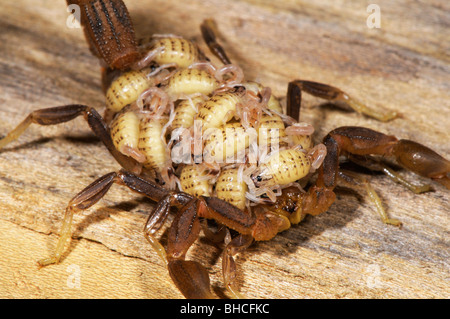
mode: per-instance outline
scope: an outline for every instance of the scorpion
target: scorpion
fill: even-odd
[[[246,249],[255,241],[267,241],[301,221],[308,215],[318,215],[327,211],[336,199],[335,189],[340,179],[363,185],[385,223],[401,227],[401,221],[388,217],[379,198],[366,179],[340,168],[341,157],[371,169],[380,170],[416,193],[429,191],[430,185],[414,186],[383,163],[382,158],[392,158],[402,167],[450,188],[450,162],[426,146],[367,128],[352,126],[339,127],[328,133],[320,144],[314,145],[311,138],[315,128],[299,120],[303,92],[334,102],[344,102],[355,111],[382,121],[389,121],[397,117],[396,112],[384,113],[369,108],[340,89],[326,84],[303,80],[293,80],[288,85],[286,104],[284,109],[270,89],[259,83],[246,80],[241,69],[231,61],[216,38],[214,21],[206,19],[201,25],[202,36],[211,52],[223,65],[218,66],[193,42],[176,35],[154,35],[148,39],[137,40],[127,8],[122,0],[67,0],[68,5],[75,4],[81,7],[81,23],[91,51],[101,62],[103,88],[106,98],[106,109],[103,117],[91,106],[74,104],[34,110],[19,125],[0,140],[0,149],[18,138],[31,124],[55,125],[83,116],[91,129],[122,168],[98,178],[75,196],[67,206],[57,247],[53,256],[39,261],[41,266],[59,263],[70,235],[73,214],[91,207],[104,197],[113,184],[122,185],[150,199],[156,203],[144,226],[144,236],[166,264],[173,282],[186,298],[213,298],[208,271],[200,263],[186,259],[187,252],[203,231],[206,236],[217,238],[225,244],[222,256],[223,275],[225,287],[233,297],[242,297],[237,288],[235,256]],[[173,208],[177,209],[169,228],[166,248],[157,240],[156,233],[162,228]],[[189,150],[187,162],[175,161],[173,155],[184,146]],[[234,157],[241,155],[242,162],[228,162]],[[205,163],[197,162],[203,155]]]

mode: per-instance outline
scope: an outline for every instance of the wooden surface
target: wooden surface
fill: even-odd
[[[251,1],[195,0],[182,2],[173,0],[147,1],[126,1],[139,34],[172,33],[198,40],[204,49],[198,26],[204,18],[213,17],[218,23],[222,41],[232,60],[243,68],[248,79],[255,79],[271,87],[277,96],[284,97],[288,80],[297,78],[314,80],[335,85],[373,106],[401,112],[404,116],[389,123],[381,123],[357,114],[334,109],[316,98],[306,97],[301,119],[313,123],[316,128],[315,139],[319,140],[332,128],[343,125],[362,125],[426,144],[448,158],[450,154],[450,47],[449,36],[450,6],[447,1],[376,1],[381,10],[381,28],[369,29],[366,24],[368,2],[360,1]],[[92,208],[75,216],[72,241],[61,264],[39,269],[35,261],[49,255],[55,247],[64,209],[71,197],[99,176],[118,169],[108,153],[92,135],[83,119],[53,127],[31,126],[21,138],[0,152],[0,298],[182,298],[171,282],[165,266],[142,237],[142,228],[152,204],[123,187],[114,186],[105,198]],[[449,191],[433,182],[434,192],[415,195],[381,175],[373,174],[370,178],[391,216],[400,219],[404,225],[402,229],[382,224],[364,193],[357,193],[342,189],[338,192],[338,200],[327,213],[307,220],[267,242],[257,243],[238,257],[240,291],[249,298],[449,298]],[[104,99],[101,92],[98,62],[89,53],[80,29],[68,29],[65,1],[3,0],[0,16],[0,136],[6,134],[31,111],[44,107],[76,103],[89,104],[103,111]],[[189,257],[205,264],[210,272],[214,291],[220,296],[224,295],[221,274],[220,250],[201,239],[190,251]],[[425,180],[403,170],[402,175],[419,183]]]

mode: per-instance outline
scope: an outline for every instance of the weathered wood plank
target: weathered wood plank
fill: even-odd
[[[357,1],[248,1],[165,1],[126,1],[139,34],[173,33],[196,39],[203,47],[198,26],[204,18],[213,17],[218,23],[222,41],[232,60],[241,66],[249,79],[256,79],[271,87],[277,96],[284,97],[288,80],[299,78],[320,81],[337,86],[373,106],[401,112],[404,116],[389,123],[382,123],[359,115],[330,108],[317,98],[305,97],[302,119],[315,124],[317,141],[333,128],[343,125],[361,125],[426,144],[448,158],[450,154],[450,43],[448,39],[450,7],[445,1],[414,2],[403,0],[377,2],[381,9],[381,29],[369,29],[366,24],[368,4]],[[64,209],[71,197],[94,179],[119,167],[93,136],[81,118],[69,123],[53,127],[32,127],[16,142],[0,152],[0,296],[8,298],[182,298],[172,284],[164,266],[143,238],[141,230],[151,204],[124,188],[114,187],[102,201],[93,208],[76,216],[74,222],[74,238],[62,264],[38,269],[34,261],[48,255],[55,247]],[[382,176],[375,173],[370,179],[382,198],[391,216],[402,220],[404,227],[399,229],[382,224],[366,198],[344,190],[339,192],[338,200],[327,213],[307,220],[270,241],[256,244],[238,258],[241,292],[250,298],[450,298],[449,271],[449,192],[439,185],[432,184],[436,191],[416,196]],[[30,112],[43,107],[75,103],[89,104],[102,110],[105,101],[101,93],[98,63],[89,53],[80,30],[66,27],[65,1],[51,4],[47,1],[16,0],[3,4],[0,19],[0,135],[6,134]],[[192,248],[191,257],[208,266],[215,291],[223,295],[218,249],[201,241]],[[81,271],[79,288],[68,281],[77,269]],[[401,172],[409,179],[425,182],[410,173]]]

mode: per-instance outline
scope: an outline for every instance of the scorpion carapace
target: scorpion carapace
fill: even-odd
[[[268,240],[298,223],[307,215],[317,215],[326,211],[336,199],[334,190],[340,178],[364,186],[385,223],[401,226],[400,221],[388,217],[377,195],[365,178],[340,169],[339,160],[344,157],[360,165],[382,171],[394,180],[419,193],[430,189],[429,185],[415,186],[402,178],[384,162],[383,158],[389,157],[405,168],[450,188],[450,162],[423,145],[362,127],[340,127],[327,134],[321,143],[315,145],[311,137],[315,129],[310,124],[299,121],[302,91],[332,101],[345,102],[356,111],[383,121],[394,119],[396,112],[384,113],[371,109],[337,88],[316,82],[295,80],[288,85],[286,111],[268,87],[246,79],[241,69],[231,62],[224,49],[216,40],[213,20],[205,20],[201,26],[202,37],[219,63],[215,64],[191,41],[175,35],[154,35],[146,40],[136,40],[131,18],[122,0],[67,0],[68,4],[80,5],[81,20],[90,49],[101,61],[106,104],[104,117],[91,107],[77,104],[41,109],[33,112],[0,142],[0,149],[14,140],[31,124],[50,125],[63,123],[81,115],[123,169],[100,177],[74,197],[67,207],[56,253],[51,257],[38,262],[42,265],[58,263],[64,251],[64,244],[71,237],[72,214],[92,206],[104,196],[113,184],[123,185],[157,203],[144,226],[144,236],[166,263],[173,282],[187,298],[213,298],[206,268],[197,262],[186,260],[187,252],[203,230],[204,234],[225,244],[222,256],[224,285],[233,297],[240,297],[236,276],[235,254],[243,251],[254,241]],[[173,208],[177,211],[169,227],[166,248],[157,240],[156,233],[162,228]],[[208,223],[214,221],[214,232]]]

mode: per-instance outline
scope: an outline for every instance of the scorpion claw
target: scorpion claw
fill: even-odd
[[[193,261],[178,260],[176,259],[169,261],[168,266],[169,272],[172,279],[175,284],[185,297],[191,299],[213,299],[214,297],[210,290],[210,279],[207,271],[200,263]]]
[[[425,177],[430,178],[442,184],[448,189],[450,189],[450,179],[449,175],[450,171],[450,161],[449,161],[434,151],[423,145],[413,141],[402,139],[393,147],[392,153],[395,157],[398,163],[405,168]]]

